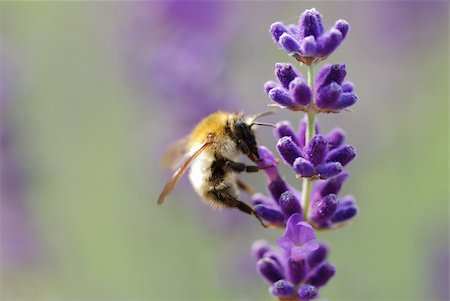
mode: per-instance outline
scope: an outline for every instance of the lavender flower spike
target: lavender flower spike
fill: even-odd
[[[349,28],[349,24],[344,20],[338,20],[330,30],[325,32],[321,17],[318,11],[313,8],[305,11],[300,15],[298,28],[294,25],[285,25],[279,21],[270,26],[270,30],[275,42],[289,54],[301,62],[309,65],[325,59],[340,45],[347,35]]]

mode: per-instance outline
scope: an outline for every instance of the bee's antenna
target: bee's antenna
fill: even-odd
[[[275,112],[271,110],[272,111],[268,111],[260,113],[259,113],[253,116],[252,121],[252,122],[257,119],[268,115],[274,114]]]
[[[253,123],[249,126],[252,127],[254,125],[266,126],[270,126],[271,127],[276,128],[276,126],[274,124],[262,122],[251,122]]]

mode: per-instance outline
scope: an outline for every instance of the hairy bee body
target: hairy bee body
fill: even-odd
[[[186,161],[181,165],[166,185],[158,200],[158,204],[162,203],[166,197],[172,190],[183,173],[190,167],[189,178],[195,191],[208,204],[217,209],[225,207],[236,208],[248,214],[255,215],[264,227],[265,225],[252,208],[238,199],[238,188],[249,190],[247,185],[237,178],[237,174],[241,172],[258,172],[259,167],[234,161],[241,155],[245,155],[255,162],[259,160],[253,125],[258,124],[253,121],[266,113],[250,117],[240,113],[231,113],[219,111],[208,116],[201,121],[187,138],[175,143],[173,147],[168,150],[169,155],[166,161],[177,161],[174,157],[182,144],[184,149],[177,154],[187,157]]]
[[[207,141],[208,137],[214,136],[214,143],[197,157],[192,163],[190,169],[189,178],[195,190],[203,200],[214,208],[218,209],[224,207],[233,207],[233,200],[238,198],[238,191],[236,183],[237,178],[236,173],[230,172],[226,170],[225,165],[226,161],[235,161],[242,153],[237,146],[237,138],[232,128],[237,120],[245,118],[241,115],[234,113],[216,112],[203,119],[197,126],[189,137],[189,145],[190,149],[189,154],[191,154]]]

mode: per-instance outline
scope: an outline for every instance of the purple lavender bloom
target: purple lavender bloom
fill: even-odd
[[[317,112],[334,113],[338,112],[341,110],[349,107],[356,103],[357,97],[353,90],[353,84],[344,81],[346,74],[346,68],[345,64],[333,64],[335,65],[326,64],[320,70],[315,81],[315,91],[316,99],[315,103]]]
[[[356,155],[355,149],[349,145],[340,146],[330,150],[328,139],[319,134],[312,138],[310,142],[302,149],[294,142],[290,136],[280,138],[277,144],[278,151],[285,163],[293,167],[295,173],[300,177],[319,179],[327,179],[337,175],[343,170],[343,166],[347,165]],[[344,133],[340,132],[339,142],[333,141],[333,148],[338,143],[342,143]],[[289,133],[293,131],[285,129],[281,131],[276,131],[276,134],[287,132]],[[330,137],[334,139],[336,134],[332,133]],[[285,128],[288,125],[284,124]]]
[[[349,174],[344,172],[325,181],[320,181],[314,185],[311,199],[310,208],[312,209],[309,213],[309,217],[312,223],[315,227],[320,229],[335,228],[340,226],[357,215],[358,211],[355,200],[352,196],[345,196],[339,199],[337,196],[341,189],[344,182],[348,178]]]
[[[324,31],[320,13],[313,8],[305,11],[301,14],[298,27],[294,25],[285,25],[280,22],[273,23],[270,27],[270,32],[275,42],[289,54],[301,62],[307,64],[316,63],[327,58],[331,53],[335,51],[345,38],[349,29],[348,23],[344,20],[338,20],[330,30]]]
[[[271,100],[276,103],[271,106],[276,106],[294,111],[305,111],[312,101],[312,92],[302,76],[290,63],[277,63],[275,66],[275,74],[278,80],[279,84],[278,84],[273,81],[268,81],[264,86],[264,90]]]
[[[296,260],[304,259],[310,252],[316,250],[319,246],[315,241],[315,235],[312,226],[307,223],[303,221],[303,217],[298,213],[291,216],[288,220],[286,226],[286,230],[285,235],[279,238],[277,242],[285,251],[289,256]]]
[[[279,298],[286,298],[294,300],[310,300],[318,297],[318,288],[326,284],[335,272],[334,267],[325,260],[328,254],[328,248],[325,244],[316,242],[313,228],[307,223],[303,221],[301,214],[297,213],[291,215],[287,223],[285,234],[277,241],[281,249],[268,246],[267,242],[261,240],[254,243],[252,247],[253,256],[257,260],[257,268],[258,272],[263,279],[272,286],[268,289],[272,295]]]

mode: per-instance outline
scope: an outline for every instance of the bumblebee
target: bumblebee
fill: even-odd
[[[195,191],[203,200],[214,208],[236,208],[245,213],[256,217],[263,227],[268,227],[251,207],[238,199],[238,189],[251,193],[251,188],[237,177],[237,174],[244,172],[252,173],[271,166],[261,168],[256,165],[249,165],[236,161],[241,155],[245,155],[256,163],[260,162],[254,130],[255,125],[274,126],[268,123],[254,122],[257,118],[273,113],[269,112],[262,113],[252,116],[248,116],[242,113],[232,113],[219,111],[208,116],[201,121],[187,137],[176,142],[169,147],[163,158],[163,165],[174,167],[174,163],[184,161],[178,168],[166,184],[158,199],[158,205],[162,204],[173,189],[183,174],[190,168],[189,178]]]

